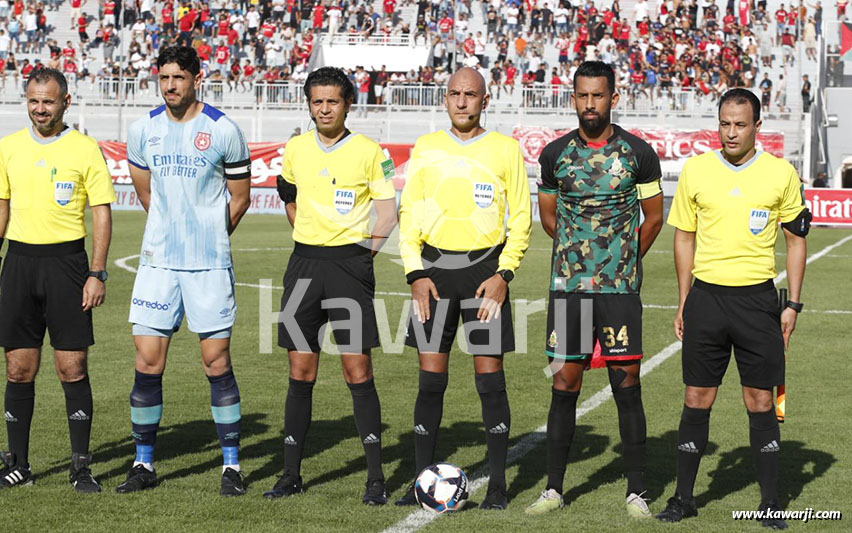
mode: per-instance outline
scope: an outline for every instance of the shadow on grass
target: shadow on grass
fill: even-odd
[[[805,485],[823,476],[836,461],[835,456],[826,452],[806,447],[802,441],[781,441],[782,448],[780,460],[779,485],[779,493],[782,505],[786,507],[790,501],[796,499],[802,492]],[[696,497],[699,508],[757,483],[753,457],[750,447],[743,446],[725,453],[721,458],[716,468],[710,475],[712,479],[707,491]],[[759,489],[755,488],[754,501],[759,503],[760,497]]]
[[[618,482],[624,478],[624,465],[621,455],[622,447],[620,442],[613,447],[616,456],[585,479],[577,479],[576,470],[580,463],[593,459],[605,452],[611,441],[608,436],[594,434],[591,426],[580,425],[576,428],[565,478],[563,496],[567,505],[594,491],[604,484]],[[649,437],[646,442],[645,499],[656,500],[662,496],[664,489],[676,479],[676,456],[677,430],[671,430],[661,435]],[[510,499],[515,496],[537,485],[544,489],[546,482],[546,444],[542,443],[521,460],[517,478],[509,488]],[[706,453],[711,454],[719,447],[709,442]]]
[[[157,434],[155,461],[168,461],[188,454],[220,449],[214,422],[210,419],[204,419],[175,424],[161,426]],[[135,447],[133,439],[129,435],[125,438],[101,444],[91,449],[94,464],[102,464],[121,459],[126,459],[123,465],[102,473],[96,471],[96,477],[110,478],[124,475],[132,466],[135,455]],[[172,472],[158,472],[158,476],[161,481],[204,472],[222,464],[221,457]],[[261,421],[267,417],[262,414],[248,414],[241,417],[241,430],[243,434],[263,434],[269,430],[269,425]],[[55,465],[39,475],[51,475],[68,470],[68,463],[64,461]],[[241,451],[241,457],[246,458],[246,454]]]

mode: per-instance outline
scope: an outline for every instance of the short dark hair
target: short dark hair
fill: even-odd
[[[593,78],[602,77],[606,78],[608,87],[611,93],[615,93],[615,77],[613,69],[609,64],[601,61],[585,61],[579,66],[575,72],[573,81],[575,86],[579,77],[588,77]]]
[[[158,69],[162,69],[163,66],[167,64],[176,63],[181,69],[186,71],[195,76],[201,71],[201,66],[199,57],[195,49],[187,46],[169,46],[161,50],[157,59],[157,63]]]
[[[755,124],[760,120],[761,104],[757,96],[749,90],[742,88],[735,88],[729,90],[723,94],[719,101],[719,106],[718,110],[720,115],[723,104],[732,103],[742,105],[747,103],[751,105],[753,118]]]
[[[311,89],[316,86],[335,86],[339,87],[342,98],[346,101],[350,101],[354,99],[354,86],[344,71],[340,68],[327,66],[318,69],[310,73],[307,78],[304,85],[304,94],[309,102],[311,98]]]
[[[27,89],[31,83],[45,84],[52,80],[56,81],[60,90],[60,98],[64,98],[68,92],[68,88],[67,81],[63,73],[54,68],[46,68],[44,67],[34,70],[28,78],[26,84]]]

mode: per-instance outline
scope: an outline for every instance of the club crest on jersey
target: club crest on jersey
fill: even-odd
[[[767,225],[769,221],[769,210],[753,209],[750,212],[748,225],[750,232],[754,235],[759,234]]]
[[[494,199],[494,185],[489,183],[473,183],[473,194],[476,205],[481,208],[486,208],[490,206]]]
[[[211,134],[204,132],[198,132],[195,138],[194,143],[195,148],[201,151],[206,151],[211,145]]]
[[[557,334],[555,330],[552,330],[548,339],[548,347],[553,348],[557,347],[558,343],[558,339]]]
[[[342,215],[348,214],[351,211],[355,204],[355,192],[351,190],[341,189],[335,189],[334,194],[334,205],[337,211]]]
[[[54,197],[57,204],[64,207],[70,202],[73,196],[74,188],[74,182],[63,182],[54,182]]]
[[[616,176],[620,176],[624,170],[623,166],[620,159],[616,158],[613,162],[610,168],[610,174]]]

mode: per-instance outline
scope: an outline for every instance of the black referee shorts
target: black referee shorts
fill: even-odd
[[[769,280],[761,284],[741,287],[733,287],[710,284],[696,279],[684,304],[684,328],[682,358],[683,381],[687,386],[716,387],[721,384],[729,362],[732,346],[742,385],[755,388],[769,389],[784,383],[785,367],[783,338],[781,332],[778,299],[773,282]]]
[[[296,243],[294,251],[290,258],[283,280],[284,293],[281,302],[282,318],[278,326],[278,345],[289,350],[320,352],[323,328],[330,320],[336,344],[341,353],[365,353],[380,345],[373,300],[375,289],[375,279],[370,248],[357,244],[329,247],[312,246]]]
[[[55,349],[73,351],[82,350],[94,344],[91,310],[82,312],[83,288],[88,276],[89,265],[83,239],[59,244],[35,245],[9,240],[8,254],[3,262],[0,277],[0,345],[7,349],[22,348],[34,348],[42,346],[46,328],[49,333],[51,346]]]
[[[426,245],[421,254],[425,262],[434,265],[426,269],[428,276],[436,286],[440,301],[430,298],[430,319],[421,324],[411,310],[405,344],[417,348],[419,353],[450,353],[459,325],[459,317],[462,321],[469,352],[474,355],[500,356],[515,349],[509,290],[500,311],[500,318],[487,323],[480,323],[477,313],[482,300],[475,298],[476,291],[481,283],[496,273],[502,246],[491,249],[462,252],[445,251]]]

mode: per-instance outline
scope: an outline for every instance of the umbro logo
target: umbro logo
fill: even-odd
[[[44,159],[40,159],[39,161],[35,163],[35,166],[38,167],[46,167],[46,162]]]
[[[698,448],[695,445],[693,441],[688,443],[684,443],[677,446],[678,450],[683,451],[689,453],[693,453],[698,454],[699,452]]]
[[[377,444],[380,442],[378,438],[372,433],[370,433],[363,441],[364,444]]]
[[[319,173],[320,176],[329,176],[329,172],[327,168],[323,168]]]
[[[779,452],[780,450],[780,446],[775,439],[772,442],[761,448],[760,452],[762,453],[766,453]]]
[[[423,425],[416,425],[414,428],[414,432],[418,435],[423,435],[421,436],[429,435],[429,433]]]
[[[88,415],[83,411],[79,410],[74,413],[68,416],[70,420],[79,421],[83,421],[90,420],[90,416]]]
[[[5,414],[5,418],[6,422],[17,422],[18,420],[17,418],[8,411],[6,411]]]
[[[285,439],[284,441],[285,445],[296,446],[297,442],[292,436],[288,435]]]
[[[159,137],[153,137],[149,139],[148,144],[152,146],[156,146],[160,142],[161,138]]]
[[[732,190],[731,191],[729,194],[734,197],[742,196],[742,192],[740,191],[739,187],[737,187]]]
[[[240,437],[240,433],[238,432],[230,432],[225,435],[226,440],[227,439],[236,439]]]
[[[490,434],[504,434],[509,432],[509,428],[503,423],[501,422],[500,424],[488,430]]]

